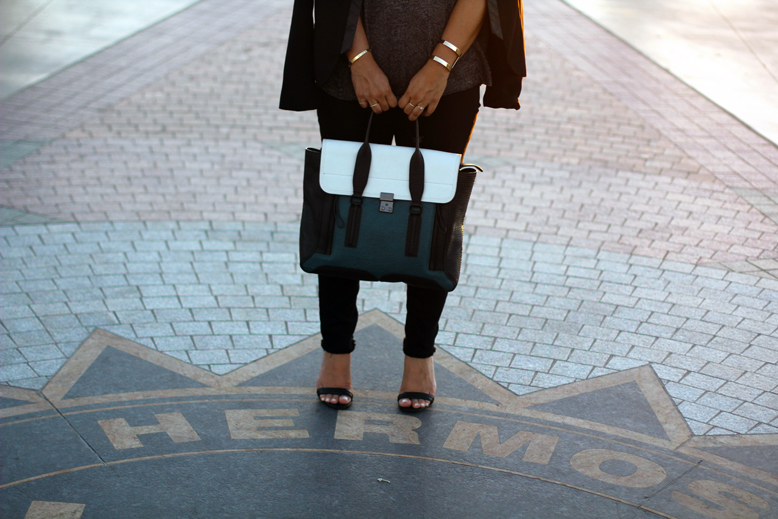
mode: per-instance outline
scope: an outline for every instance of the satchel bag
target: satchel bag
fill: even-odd
[[[304,200],[300,234],[300,262],[305,272],[370,281],[398,282],[450,291],[456,287],[459,279],[462,254],[463,223],[466,210],[479,167],[474,165],[461,165],[461,155],[419,148],[419,127],[416,123],[416,148],[373,144],[368,143],[372,114],[363,143],[324,139],[321,150],[306,148],[304,175]]]

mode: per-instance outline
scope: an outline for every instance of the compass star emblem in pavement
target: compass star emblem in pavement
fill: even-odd
[[[321,356],[315,336],[220,377],[107,332],[96,330],[41,393],[8,387],[0,388],[4,467],[0,484],[0,509],[6,518],[107,517],[572,517],[610,518],[627,517],[768,517],[778,509],[778,439],[771,435],[694,437],[650,367],[642,367],[518,397],[446,353],[436,355],[439,390],[434,409],[418,415],[405,415],[396,410],[395,393],[400,374],[402,325],[375,310],[361,317],[354,360],[355,404],[347,411],[335,411],[317,403],[311,383]]]

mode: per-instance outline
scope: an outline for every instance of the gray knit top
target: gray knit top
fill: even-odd
[[[457,0],[362,0],[362,20],[373,57],[378,65],[387,76],[395,96],[399,99],[405,92],[411,79],[427,62],[439,41]],[[491,85],[491,77],[485,53],[488,34],[486,21],[481,32],[450,73],[444,95],[462,91],[482,84]],[[344,100],[356,100],[347,60],[344,53],[338,62],[330,79],[321,86],[323,90],[334,97]]]

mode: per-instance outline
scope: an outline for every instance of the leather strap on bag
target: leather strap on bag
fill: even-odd
[[[373,114],[371,113],[363,145],[359,149],[356,160],[354,173],[352,179],[352,183],[353,193],[351,198],[346,230],[345,245],[347,247],[356,248],[358,241],[360,224],[361,220],[363,199],[362,195],[367,184],[372,157],[372,153],[368,141]]]
[[[411,257],[417,257],[420,237],[422,208],[421,199],[424,191],[425,171],[424,159],[419,147],[420,140],[419,135],[419,124],[417,119],[416,124],[416,149],[411,158],[409,166],[409,187],[411,195],[411,204],[409,210],[409,217],[406,235],[406,244],[405,255]]]

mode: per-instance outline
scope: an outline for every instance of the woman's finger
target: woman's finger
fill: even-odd
[[[423,114],[425,113],[426,107],[422,104],[418,104],[413,108],[409,114],[409,119],[410,121],[414,121]]]
[[[413,102],[409,100],[408,100],[404,106],[403,111],[406,115],[411,116],[412,116],[417,109],[418,104],[422,104],[419,102]]]
[[[426,106],[424,111],[422,115],[426,116],[427,117],[433,114],[437,107],[438,103],[439,102],[431,101],[428,106]]]

